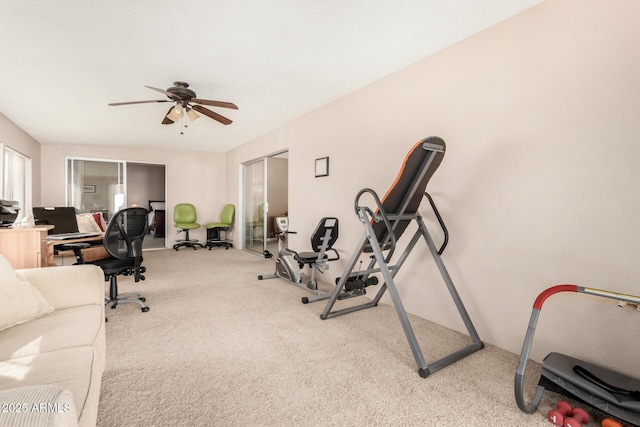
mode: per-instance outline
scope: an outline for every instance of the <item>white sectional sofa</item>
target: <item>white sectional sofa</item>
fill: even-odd
[[[0,426],[96,426],[101,380],[105,365],[105,342],[104,275],[99,267],[90,265],[55,267],[12,271],[4,258],[0,256],[0,311],[0,346]],[[33,300],[37,301],[33,315],[15,312],[17,307],[26,306]],[[16,318],[20,323],[11,325]],[[27,307],[26,312],[34,309]]]

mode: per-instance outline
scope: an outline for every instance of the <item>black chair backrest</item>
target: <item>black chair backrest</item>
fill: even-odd
[[[142,242],[147,232],[147,218],[148,212],[145,208],[137,207],[124,209],[116,212],[110,221],[103,239],[105,248],[110,255],[116,258],[123,259],[137,258],[142,256]]]
[[[444,156],[446,148],[444,140],[436,136],[426,138],[416,143],[406,156],[402,166],[393,184],[381,200],[384,211],[389,215],[415,214],[422,200],[428,182],[439,166]],[[388,241],[388,232],[383,220],[372,224],[375,233],[380,243]],[[396,239],[399,239],[411,220],[390,220]]]
[[[323,245],[323,239],[327,233],[327,229],[331,232],[325,250],[330,250],[338,238],[338,219],[334,217],[324,217],[318,224],[311,237],[311,242],[312,248],[314,252],[320,252]]]

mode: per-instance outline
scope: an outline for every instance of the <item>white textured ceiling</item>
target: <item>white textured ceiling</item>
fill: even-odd
[[[0,11],[0,112],[42,144],[82,144],[154,147],[212,151],[226,151],[274,129],[291,120],[518,13],[542,0],[99,0],[24,0],[3,2]],[[179,135],[179,125],[160,125],[170,103],[156,103],[111,107],[110,102],[165,99],[163,95],[143,87],[147,85],[166,89],[178,80],[188,82],[200,98],[234,102],[239,111],[208,107],[235,121],[229,127],[203,116]]]

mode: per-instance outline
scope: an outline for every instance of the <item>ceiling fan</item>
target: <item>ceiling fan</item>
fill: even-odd
[[[134,104],[161,102],[175,102],[176,105],[171,107],[161,123],[164,124],[171,124],[181,119],[186,115],[193,121],[200,117],[196,111],[209,117],[225,125],[232,124],[231,120],[201,105],[205,105],[233,109],[237,110],[238,108],[234,103],[218,101],[197,98],[195,92],[189,88],[189,84],[181,81],[175,81],[174,86],[165,90],[149,86],[144,86],[166,95],[170,99],[139,101],[109,103],[108,106],[114,106]]]

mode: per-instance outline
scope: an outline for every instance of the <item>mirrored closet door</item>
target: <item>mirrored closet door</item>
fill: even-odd
[[[149,210],[149,234],[144,240],[143,249],[158,248],[165,248],[166,224],[170,219],[165,209],[165,165],[159,164],[101,159],[77,158],[68,157],[66,172],[66,206],[74,206],[78,213],[102,213],[105,222],[109,221],[115,212],[126,207],[135,206],[143,207]]]
[[[272,254],[277,253],[277,231],[275,225],[275,217],[279,216],[288,215],[288,152],[285,151],[244,164],[242,176],[243,182],[242,188],[243,194],[242,201],[243,249],[262,255],[266,249]]]

